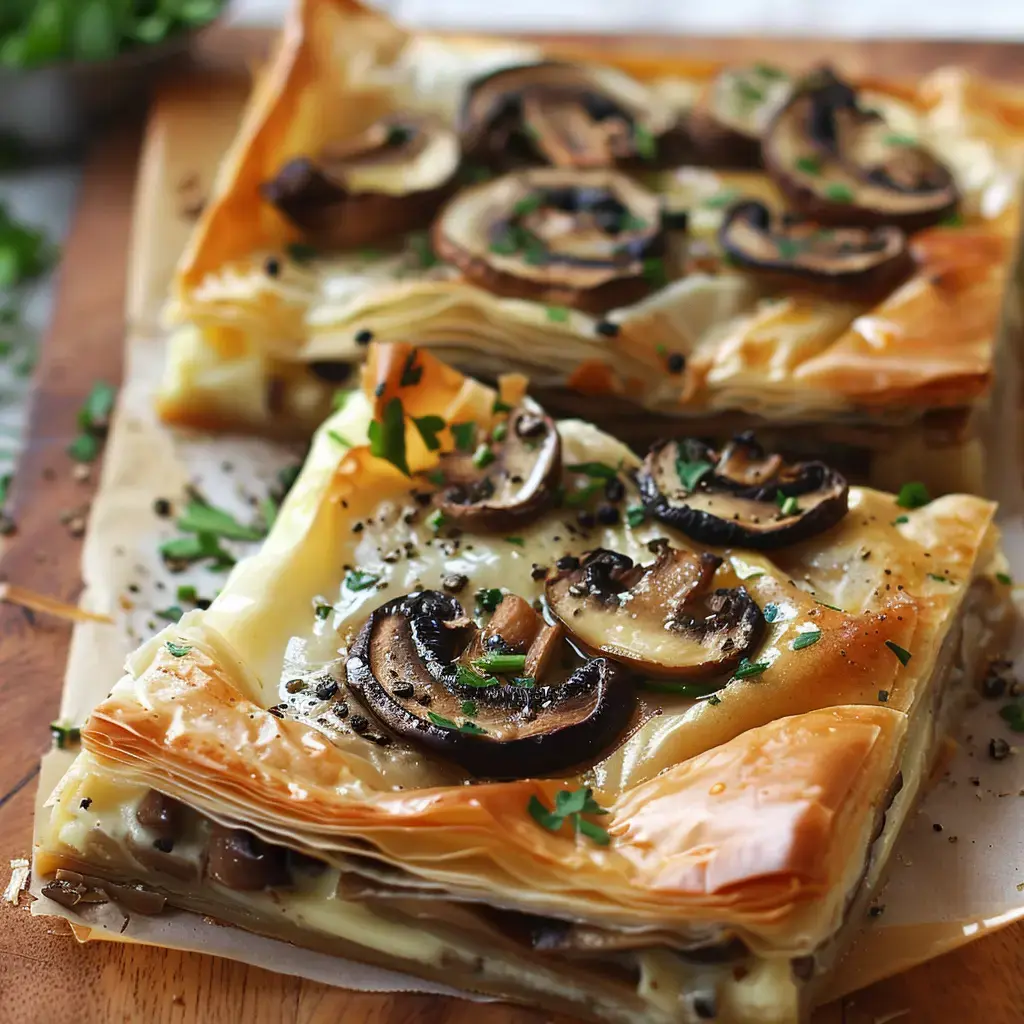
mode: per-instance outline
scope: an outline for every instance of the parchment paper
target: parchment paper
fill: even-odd
[[[80,723],[119,676],[125,655],[159,626],[152,611],[173,604],[176,584],[193,582],[201,595],[210,596],[224,581],[199,568],[170,578],[156,552],[160,542],[176,534],[172,523],[154,515],[155,498],[180,499],[185,483],[196,483],[213,503],[248,518],[250,498],[265,493],[276,471],[301,457],[295,449],[261,440],[170,431],[156,422],[150,400],[164,355],[158,316],[173,265],[192,225],[181,215],[183,182],[194,192],[209,186],[219,154],[230,139],[246,89],[239,83],[178,90],[163,97],[154,114],[141,166],[128,307],[129,331],[126,377],[84,549],[85,606],[115,617],[115,625],[79,624],[72,638],[61,715]],[[1024,756],[1015,756],[997,764],[986,755],[990,737],[1015,738],[997,715],[1000,702],[983,702],[969,712],[948,774],[935,785],[896,848],[881,916],[873,920],[843,964],[832,995],[837,996],[953,948],[1024,915]],[[133,917],[122,933],[123,917],[113,909],[108,922],[75,929],[81,938],[138,941],[210,953],[357,990],[449,992],[424,981],[315,954],[178,912],[155,918]],[[1017,517],[1003,524],[1015,577],[1024,581],[1024,519]],[[44,760],[39,799],[44,799],[71,758],[56,751]],[[48,900],[39,899],[33,912],[76,917]],[[242,555],[246,546],[227,543]]]

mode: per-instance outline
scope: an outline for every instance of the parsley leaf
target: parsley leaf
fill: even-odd
[[[214,559],[213,570],[227,569],[235,564],[235,557],[220,545],[216,536],[209,533],[201,532],[194,535],[171,539],[161,544],[158,550],[165,560],[171,562],[193,562],[209,559]]]
[[[636,528],[643,524],[646,518],[646,510],[641,504],[627,507],[626,514],[627,524],[632,528]]]
[[[192,645],[168,640],[165,645],[170,654],[176,658],[180,658],[188,654],[192,649]]]
[[[927,487],[921,482],[909,482],[902,485],[897,497],[897,505],[902,508],[911,509],[920,508],[930,503],[931,497]]]
[[[1008,574],[1000,572],[996,574],[996,580],[1000,583],[1007,586],[1012,586],[1013,582],[1012,577]]]
[[[549,809],[535,795],[530,798],[527,807],[528,812],[539,825],[549,831],[559,832],[567,819],[572,822],[574,832],[581,833],[598,845],[607,846],[611,841],[606,829],[583,818],[582,815],[604,815],[609,812],[601,807],[593,798],[592,788],[584,787],[574,791],[560,790],[555,794],[555,809]]]
[[[475,445],[476,424],[472,422],[450,424],[449,429],[455,443],[456,448],[460,451],[467,452],[472,451]]]
[[[264,537],[264,531],[254,526],[247,526],[238,522],[233,516],[223,510],[196,499],[192,499],[177,523],[179,529],[187,533],[203,533],[222,538],[253,541]]]
[[[402,369],[400,379],[400,386],[403,387],[415,386],[419,383],[422,377],[423,370],[421,366],[416,366],[415,363],[419,350],[414,348],[407,357]]]
[[[890,640],[886,640],[884,645],[894,653],[902,665],[906,666],[912,657],[911,653],[894,642]]]
[[[373,586],[379,581],[380,577],[374,574],[355,569],[347,572],[344,578],[344,585],[346,589],[356,592],[368,589]]]
[[[441,448],[441,443],[438,437],[439,432],[443,430],[446,424],[442,417],[435,415],[428,415],[423,417],[413,417],[412,422],[429,451],[435,451]]]
[[[801,650],[813,645],[819,641],[821,637],[821,631],[815,629],[798,633],[791,645],[791,649],[795,651]]]
[[[685,489],[689,492],[694,491],[700,482],[714,467],[707,461],[689,461],[677,457],[676,464],[676,471]]]
[[[746,658],[742,658],[739,664],[733,674],[733,678],[740,680],[753,677],[761,674],[771,666],[766,662],[758,662],[752,663]]]
[[[396,397],[387,402],[381,420],[374,419],[369,425],[368,431],[371,455],[392,463],[404,476],[411,476],[407,460],[403,405],[400,399]]]
[[[494,611],[504,598],[504,594],[500,588],[485,588],[477,591],[475,595],[475,604],[482,610],[490,612]]]
[[[607,464],[599,462],[587,462],[585,463],[570,464],[565,467],[569,472],[585,475],[593,478],[605,480],[617,479],[618,472],[615,468]]]

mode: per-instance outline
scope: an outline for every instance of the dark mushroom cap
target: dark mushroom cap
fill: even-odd
[[[466,158],[500,169],[541,163],[566,168],[598,168],[637,164],[663,165],[681,161],[685,139],[673,111],[639,82],[620,71],[609,67],[553,62],[542,62],[502,68],[474,80],[469,86],[460,117],[460,127]]]
[[[447,521],[463,529],[484,532],[508,531],[534,520],[552,504],[561,475],[561,442],[555,423],[529,398],[509,413],[504,440],[485,442],[487,461],[480,459],[478,448],[471,452],[453,451],[442,456],[439,468],[445,479],[436,501]]]
[[[418,114],[394,114],[377,121],[359,135],[325,148],[318,155],[298,157],[283,165],[274,178],[260,186],[261,195],[314,242],[329,248],[352,248],[426,226],[450,190],[460,159],[458,140],[453,130],[436,118]]]
[[[878,112],[861,107],[855,90],[826,68],[809,75],[777,114],[764,135],[763,158],[767,170],[795,209],[822,224],[896,225],[910,232],[935,224],[954,213],[960,198],[951,172],[933,154],[913,140],[893,132]]]
[[[565,642],[560,627],[547,626],[524,600],[508,595],[497,608],[491,627],[479,631],[455,598],[433,590],[398,597],[375,611],[361,629],[345,663],[348,683],[387,730],[458,764],[477,777],[520,778],[554,773],[596,761],[629,725],[635,710],[635,700],[625,672],[605,658],[584,659]],[[488,656],[519,656],[538,676],[527,677],[484,667]]]
[[[663,282],[665,243],[658,197],[626,176],[613,171],[579,171],[539,168],[510,174],[463,190],[442,210],[433,227],[435,252],[443,259],[454,264],[473,283],[496,294],[601,313],[639,300]]]
[[[637,478],[642,500],[650,514],[701,543],[717,546],[733,546],[767,550],[798,542],[831,528],[843,518],[848,508],[848,481],[840,474],[820,461],[788,463],[778,454],[766,454],[750,433],[737,437],[720,452],[697,440],[663,441],[653,445]]]
[[[774,115],[789,97],[792,81],[784,71],[769,65],[760,63],[751,65],[726,67],[708,83],[690,113],[688,127],[700,163],[721,167],[758,167],[761,162],[761,139],[764,131]]]
[[[214,880],[231,889],[241,891],[256,891],[271,887],[289,885],[288,852],[285,847],[269,844],[246,830],[213,824],[207,849],[206,872]]]
[[[592,551],[577,569],[565,572],[547,581],[546,594],[549,606],[570,634],[587,649],[623,663],[640,674],[683,679],[699,679],[731,672],[759,641],[765,624],[760,610],[743,587],[712,589],[712,582],[721,559],[713,555],[672,548],[664,545],[650,566],[635,565],[626,555],[603,549]]]
[[[893,226],[825,228],[806,220],[773,214],[766,205],[756,200],[745,200],[734,205],[727,213],[719,232],[719,242],[733,265],[794,285],[848,299],[854,296],[864,298],[888,293],[912,271],[914,262],[904,231]]]

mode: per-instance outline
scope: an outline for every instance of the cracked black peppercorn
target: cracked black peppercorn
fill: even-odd
[[[359,734],[363,734],[369,729],[370,725],[369,721],[364,716],[356,714],[351,717],[350,722],[352,730]]]
[[[994,738],[989,741],[988,752],[990,757],[996,761],[1001,761],[1007,758],[1011,752],[1010,744],[1005,740],[1001,738]]]
[[[685,369],[686,361],[685,357],[682,353],[676,352],[669,354],[666,361],[666,365],[669,373],[674,374],[679,374]]]
[[[355,343],[362,346],[368,345],[373,339],[373,332],[367,329],[364,329],[357,332],[355,336]]]
[[[338,685],[336,681],[332,680],[327,680],[319,683],[316,690],[317,697],[321,700],[328,700],[336,694],[338,690]]]
[[[539,581],[546,578],[548,570],[546,566],[534,564],[531,571],[531,579],[535,581]]]
[[[279,276],[281,267],[280,262],[276,257],[268,257],[264,263],[264,269],[266,274],[270,277],[275,278]]]
[[[165,498],[157,498],[153,504],[154,513],[158,516],[162,517],[166,517],[170,515],[172,511],[172,506],[170,501]]]
[[[469,583],[468,576],[462,574],[450,574],[443,577],[442,582],[442,588],[449,593],[458,593]]]
[[[595,331],[600,335],[607,337],[616,337],[620,332],[620,326],[613,322],[605,320],[599,320],[595,326]]]
[[[608,526],[618,524],[620,517],[618,509],[609,504],[601,504],[596,511],[596,517],[599,524]]]
[[[982,683],[982,693],[985,698],[990,699],[998,699],[1004,696],[1007,686],[1007,682],[1005,677],[996,673],[991,673],[985,677]]]
[[[578,569],[580,564],[579,560],[576,556],[566,555],[559,558],[556,562],[556,568],[562,571],[568,571]]]
[[[580,526],[586,529],[592,528],[595,525],[596,521],[594,514],[588,510],[584,509],[579,511],[577,517],[577,521]]]
[[[169,853],[173,850],[174,840],[170,838],[165,838],[161,837],[153,841],[153,847],[163,853]]]

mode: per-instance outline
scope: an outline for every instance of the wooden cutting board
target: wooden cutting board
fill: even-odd
[[[77,945],[64,922],[30,917],[26,898],[18,908],[0,902],[0,1024],[143,1022],[150,1024],[425,1024],[540,1024],[553,1018],[526,1010],[425,996],[357,994],[202,955],[102,942]],[[95,379],[120,379],[128,250],[142,124],[122,124],[97,143],[87,166],[77,217],[64,253],[55,317],[38,364],[28,442],[9,505],[19,528],[0,557],[0,577],[73,602],[80,591],[80,542],[61,521],[62,514],[87,505],[96,482],[76,479],[64,450],[76,431],[76,412]],[[66,625],[0,605],[0,889],[9,859],[28,855],[39,758],[50,744],[48,723],[56,717],[70,632]],[[1024,1019],[1024,925],[1010,928],[819,1010],[813,1024],[1020,1024]],[[911,77],[943,63],[962,63],[991,76],[1024,78],[1024,45],[933,43],[658,39],[568,39],[559,42],[736,60],[756,58],[800,66],[828,57],[852,72]],[[210,56],[236,63],[263,50],[266,36],[235,31],[210,40]]]

